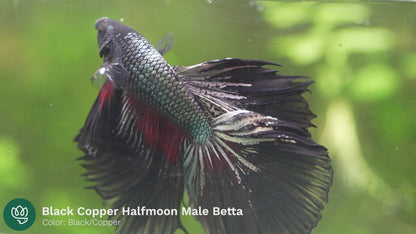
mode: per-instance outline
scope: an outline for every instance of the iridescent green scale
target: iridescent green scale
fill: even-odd
[[[210,139],[213,131],[209,122],[200,109],[194,99],[184,86],[176,77],[176,75],[172,68],[150,43],[144,38],[133,33],[129,33],[123,41],[122,45],[124,51],[129,51],[121,58],[124,64],[131,77],[127,88],[139,98],[145,104],[179,126],[197,142],[203,143]]]

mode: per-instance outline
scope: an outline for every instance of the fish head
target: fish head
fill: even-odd
[[[97,35],[97,39],[99,48],[99,56],[102,57],[107,58],[107,60],[111,60],[111,58],[117,58],[117,53],[121,53],[121,47],[120,40],[126,35],[131,32],[137,33],[135,30],[119,22],[114,20],[107,17],[102,17],[95,22],[95,27],[98,31]]]

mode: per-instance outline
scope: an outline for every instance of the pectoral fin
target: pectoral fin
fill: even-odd
[[[170,32],[159,41],[155,47],[161,55],[163,55],[167,53],[173,45],[174,43],[174,38],[172,36],[172,32]]]
[[[99,68],[93,75],[91,79],[92,83],[98,88],[101,88],[107,79],[113,82],[116,86],[116,88],[121,88],[122,90],[125,86],[129,78],[129,74],[125,67],[120,63],[104,63],[104,65]]]

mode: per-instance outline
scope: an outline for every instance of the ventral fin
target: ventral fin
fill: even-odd
[[[115,88],[113,82],[107,79],[102,88],[87,118],[85,125],[75,139],[79,147],[85,154],[82,165],[87,169],[85,175],[87,180],[95,183],[91,187],[99,194],[112,209],[127,209],[132,210],[138,207],[146,207],[150,209],[179,210],[184,193],[182,160],[178,156],[180,148],[182,135],[175,127],[169,124],[124,90]],[[109,217],[110,219],[119,221],[116,229],[116,233],[173,233],[178,229],[183,229],[179,215],[138,215],[124,215],[120,212]]]

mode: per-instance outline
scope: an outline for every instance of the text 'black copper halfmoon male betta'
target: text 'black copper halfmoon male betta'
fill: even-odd
[[[301,76],[285,76],[276,74],[277,64],[259,60],[225,59],[210,61],[188,67],[169,65],[158,51],[140,34],[129,27],[106,17],[97,20],[95,26],[98,32],[99,55],[104,58],[104,64],[95,74],[94,79],[101,75],[105,80],[80,133],[75,139],[84,156],[87,179],[96,183],[93,188],[115,209],[144,207],[157,210],[164,209],[178,210],[178,215],[124,215],[120,212],[110,218],[122,220],[117,229],[118,233],[172,233],[179,228],[185,230],[180,221],[181,203],[186,190],[191,208],[208,210],[209,214],[196,216],[208,233],[308,233],[318,222],[332,182],[332,170],[326,148],[315,143],[307,129],[312,126],[311,120],[315,117],[302,95],[313,81]],[[213,208],[227,209],[226,215],[213,215]],[[229,209],[238,209],[238,214],[230,214]]]

